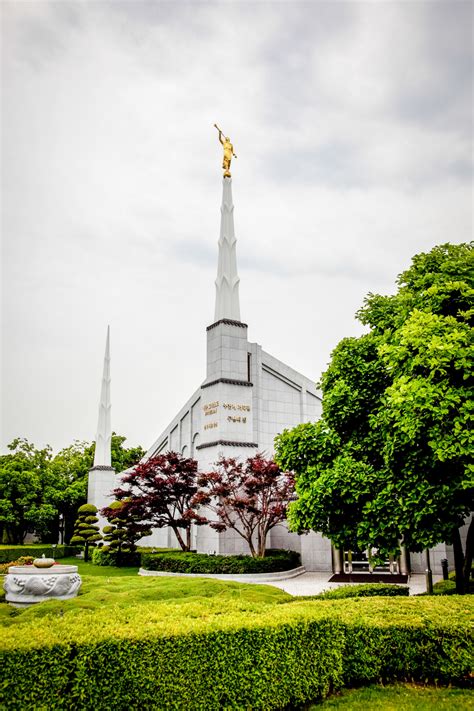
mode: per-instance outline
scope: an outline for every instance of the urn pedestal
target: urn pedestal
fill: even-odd
[[[34,566],[10,566],[3,585],[6,595],[6,602],[17,607],[21,607],[52,599],[66,600],[76,596],[80,588],[82,581],[78,571],[78,567],[74,565],[55,565],[51,568],[42,569]]]

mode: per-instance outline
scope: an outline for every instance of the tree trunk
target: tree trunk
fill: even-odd
[[[84,546],[84,562],[88,562],[89,558],[89,546],[87,542],[86,542]]]
[[[453,534],[453,548],[455,563],[456,585],[456,594],[465,594],[464,577],[464,555],[460,536],[459,529],[455,527]]]
[[[470,586],[470,577],[474,551],[474,518],[471,517],[471,521],[469,526],[466,543],[465,559],[464,564],[464,584],[466,592],[469,592]]]
[[[258,556],[262,558],[266,557],[265,556],[266,540],[266,534],[262,531],[258,530]]]
[[[250,549],[251,555],[253,558],[258,557],[258,555],[257,550],[256,552],[253,542],[251,534],[250,537],[246,538],[248,544]]]
[[[188,551],[189,549],[186,545],[184,541],[182,536],[177,527],[172,527],[173,530],[179,543],[182,550],[184,551]]]
[[[186,530],[186,542],[187,550],[190,551],[191,549],[191,527],[189,526]]]

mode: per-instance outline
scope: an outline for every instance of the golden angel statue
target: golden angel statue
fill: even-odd
[[[219,133],[219,140],[223,147],[224,154],[222,167],[224,171],[224,177],[231,177],[230,168],[232,157],[238,158],[236,157],[238,156],[234,153],[232,144],[229,137],[222,138],[224,134],[220,128],[215,123],[214,125]]]

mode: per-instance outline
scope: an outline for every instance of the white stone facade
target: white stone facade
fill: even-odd
[[[247,324],[224,319],[207,328],[207,377],[146,453],[145,459],[172,449],[197,459],[200,471],[210,470],[221,455],[244,459],[260,451],[272,457],[274,437],[284,429],[300,423],[318,419],[321,411],[321,399],[313,381],[307,378],[264,351],[259,344],[250,342],[247,337]],[[312,570],[331,570],[331,549],[328,540],[321,544],[321,535],[311,534],[302,537],[288,532],[285,526],[278,526],[270,533],[268,547],[288,548],[301,551],[304,564]],[[196,528],[194,543],[198,551],[230,554],[249,552],[245,541],[232,530],[220,535],[207,526]],[[174,534],[167,529],[160,529],[146,539],[147,545],[177,546]],[[320,561],[315,560],[313,548],[321,551]]]

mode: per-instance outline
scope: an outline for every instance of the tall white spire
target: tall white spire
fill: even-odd
[[[239,278],[237,273],[236,250],[236,239],[234,231],[232,192],[232,180],[228,177],[223,177],[223,193],[221,211],[221,221],[219,245],[218,270],[216,282],[215,322],[225,319],[240,321],[239,286]]]
[[[94,467],[111,467],[111,416],[110,385],[111,381],[110,374],[110,326],[108,326],[104,362],[98,423],[94,461]]]

